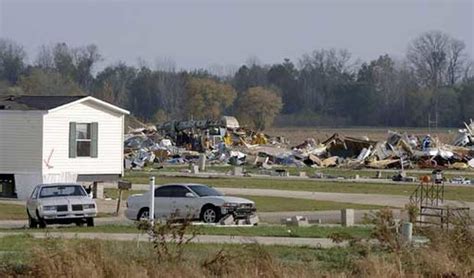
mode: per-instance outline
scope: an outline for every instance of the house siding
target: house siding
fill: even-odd
[[[44,112],[38,111],[0,111],[0,173],[33,172],[41,172],[42,148],[42,122]]]
[[[62,173],[72,173],[80,175],[99,174],[122,174],[123,166],[123,154],[122,147],[123,125],[122,127],[123,114],[113,112],[108,109],[89,101],[85,101],[44,115],[43,138],[43,151],[42,156],[48,163],[43,163],[43,175],[56,175]],[[98,158],[84,157],[69,158],[69,122],[86,123],[98,122]]]
[[[41,176],[42,166],[42,145],[43,115],[47,112],[41,111],[0,111],[0,174],[14,174],[16,194],[19,199],[26,199],[30,194],[34,186],[42,181]]]

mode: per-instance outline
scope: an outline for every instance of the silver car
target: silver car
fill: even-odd
[[[179,219],[200,220],[206,223],[216,223],[223,217],[230,214],[236,219],[245,219],[255,215],[256,211],[255,203],[250,200],[238,197],[226,196],[213,188],[206,185],[198,184],[168,184],[156,188],[154,193],[155,201],[154,217],[164,219]],[[127,209],[124,214],[128,219],[135,220],[147,219],[149,216],[150,191],[143,193],[130,196],[127,201]]]
[[[78,184],[43,184],[35,187],[30,197],[27,201],[27,211],[30,228],[45,228],[47,224],[69,224],[74,223],[79,226],[85,224],[88,226],[94,226],[94,219],[97,215],[97,207],[95,201],[89,197],[84,187]]]

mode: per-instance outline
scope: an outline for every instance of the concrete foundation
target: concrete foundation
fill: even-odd
[[[194,174],[198,174],[199,172],[199,166],[197,165],[191,165],[191,173]]]
[[[198,162],[199,170],[199,171],[203,171],[204,173],[206,166],[206,156],[205,154],[201,154],[200,153]]]
[[[104,185],[101,183],[94,183],[93,188],[93,198],[98,199],[104,199]]]
[[[354,226],[354,209],[344,209],[342,210],[341,211],[341,225],[345,227],[349,227]]]
[[[402,240],[405,242],[411,242],[413,237],[413,224],[408,222],[409,223],[403,223],[401,228],[401,232]]]
[[[242,167],[235,166],[232,171],[232,175],[237,176],[241,176],[243,174],[243,170]]]
[[[230,215],[228,215],[221,219],[219,223],[222,225],[231,225],[235,224],[235,221],[233,216],[229,214]]]
[[[310,226],[309,222],[307,218],[303,216],[293,216],[293,217],[286,219],[286,225],[291,226],[306,227]]]

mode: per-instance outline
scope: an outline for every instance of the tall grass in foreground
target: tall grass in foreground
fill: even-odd
[[[471,226],[471,219],[460,219],[453,229],[443,230],[437,228],[425,229],[418,231],[430,239],[428,244],[416,246],[403,242],[396,230],[395,220],[390,210],[382,210],[374,215],[371,220],[375,225],[371,241],[352,238],[348,235],[341,234],[333,236],[334,240],[350,240],[350,246],[346,248],[350,253],[344,261],[347,265],[339,265],[331,269],[324,268],[307,261],[307,257],[299,256],[297,252],[301,252],[301,248],[294,248],[295,253],[290,255],[303,259],[296,263],[288,263],[270,252],[271,248],[253,244],[232,247],[224,245],[211,250],[204,245],[190,244],[186,224],[179,226],[169,224],[159,224],[154,227],[142,226],[153,238],[152,243],[135,243],[121,244],[95,240],[89,241],[48,239],[38,244],[32,249],[29,260],[22,267],[6,266],[0,269],[0,276],[57,277],[234,277],[474,277],[474,236]],[[328,251],[327,256],[338,256]]]

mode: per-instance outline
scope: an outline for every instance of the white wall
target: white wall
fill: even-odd
[[[37,173],[41,173],[42,155],[42,121],[44,112],[38,111],[0,111],[0,173],[32,172]]]
[[[113,112],[108,109],[94,103],[86,101],[44,115],[43,138],[43,158],[48,161],[49,167],[43,162],[43,175],[67,172],[79,174],[121,174],[123,166],[123,132],[122,121],[123,115],[118,113]],[[69,122],[85,123],[98,122],[98,158],[93,158],[85,157],[69,158]]]
[[[22,200],[26,200],[31,194],[35,186],[43,183],[42,177],[40,173],[39,172],[35,173],[23,173],[19,172],[14,174],[17,197],[18,199]]]

